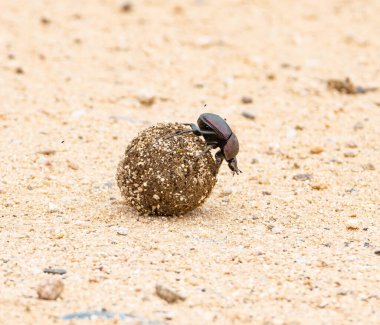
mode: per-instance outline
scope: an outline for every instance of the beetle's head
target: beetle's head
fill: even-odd
[[[228,161],[228,165],[231,170],[233,173],[233,175],[236,174],[242,173],[241,169],[240,171],[237,165],[237,160],[238,159],[234,158]]]

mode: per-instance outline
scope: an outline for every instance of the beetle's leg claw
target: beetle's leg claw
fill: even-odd
[[[237,160],[234,158],[229,161],[228,160],[228,165],[231,170],[233,173],[233,175],[237,174],[238,176],[240,172],[241,174],[242,172],[237,166]]]

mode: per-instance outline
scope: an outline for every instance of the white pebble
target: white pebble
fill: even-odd
[[[50,214],[51,213],[58,212],[59,210],[59,209],[58,205],[55,204],[51,202],[49,202],[48,206]]]
[[[278,227],[275,227],[271,229],[272,233],[277,234],[278,234],[282,233],[282,229]]]
[[[360,224],[359,220],[352,218],[351,218],[346,221],[346,228],[349,230],[356,230],[360,228]]]
[[[126,236],[128,233],[128,229],[123,227],[116,227],[115,230],[119,236],[120,235]]]
[[[156,97],[154,93],[151,89],[144,88],[139,90],[136,96],[141,105],[149,106],[152,105],[155,101]]]

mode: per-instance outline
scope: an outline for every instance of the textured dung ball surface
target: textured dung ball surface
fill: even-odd
[[[165,215],[180,215],[190,211],[201,205],[210,194],[216,183],[216,176],[218,172],[218,168],[214,160],[209,152],[200,157],[199,156],[206,146],[205,140],[191,133],[168,138],[167,136],[186,128],[181,124],[160,124],[141,131],[126,148],[125,155],[118,167],[116,178],[123,197],[125,198],[128,204],[144,214]]]

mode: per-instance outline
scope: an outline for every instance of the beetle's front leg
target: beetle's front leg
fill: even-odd
[[[220,166],[225,158],[224,159],[224,155],[220,149],[215,155],[216,164],[219,166]]]

